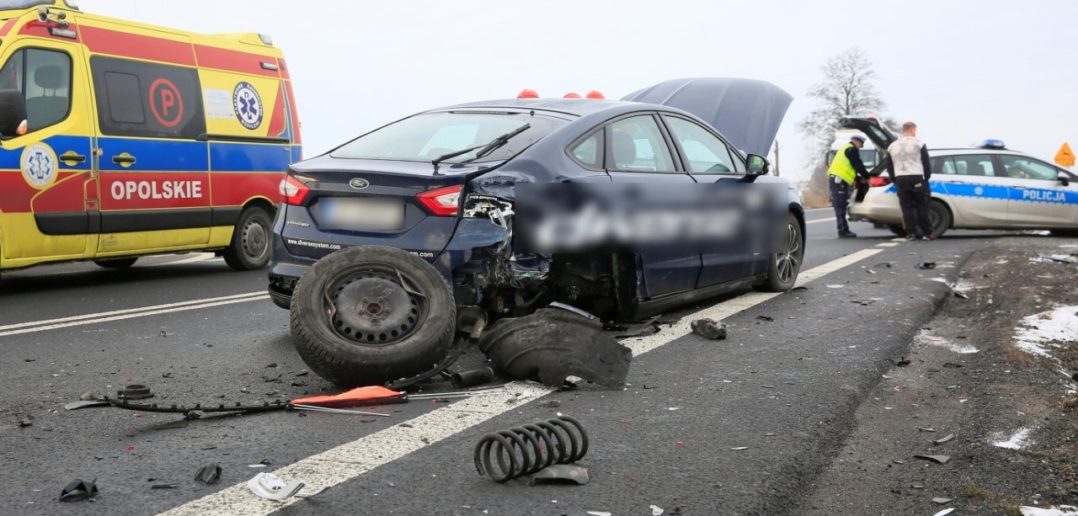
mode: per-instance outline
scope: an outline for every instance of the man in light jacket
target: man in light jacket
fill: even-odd
[[[896,187],[908,240],[935,240],[930,222],[928,204],[931,194],[929,183],[931,168],[927,146],[916,137],[917,125],[912,122],[905,122],[902,127],[902,136],[890,145],[887,150],[889,155],[887,170]]]

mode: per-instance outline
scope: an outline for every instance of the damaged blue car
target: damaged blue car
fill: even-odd
[[[685,304],[747,288],[781,291],[794,287],[804,254],[804,216],[798,191],[788,182],[768,174],[767,153],[792,97],[767,82],[736,79],[694,79],[664,82],[620,100],[522,98],[470,103],[422,112],[376,129],[317,157],[293,165],[280,187],[283,201],[275,220],[269,291],[276,305],[289,309],[296,349],[313,371],[342,386],[379,384],[443,371],[461,341],[481,339],[485,329],[532,316],[555,305],[598,320],[635,320]]]

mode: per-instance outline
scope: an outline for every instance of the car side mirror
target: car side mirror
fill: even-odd
[[[1057,177],[1058,182],[1063,186],[1066,187],[1070,185],[1070,177],[1066,173],[1060,172]]]
[[[7,138],[23,135],[27,132],[27,115],[26,102],[22,93],[17,90],[0,90],[0,136]]]
[[[753,154],[748,154],[746,162],[747,172],[750,175],[766,175],[769,171],[769,163],[767,159],[761,156]]]

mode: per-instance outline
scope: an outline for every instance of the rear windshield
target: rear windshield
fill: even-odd
[[[441,156],[488,143],[527,124],[532,127],[509,140],[506,144],[475,161],[480,162],[508,160],[566,123],[567,121],[524,112],[498,112],[456,111],[419,114],[378,129],[346,144],[331,152],[331,156],[338,158],[410,161],[431,161]],[[478,149],[445,161],[451,163],[475,159]]]

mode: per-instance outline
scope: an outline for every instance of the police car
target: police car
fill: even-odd
[[[938,237],[950,229],[1006,229],[1051,230],[1053,234],[1072,235],[1078,231],[1078,175],[1028,155],[1008,149],[1000,140],[987,140],[974,148],[929,150],[932,173],[930,182],[932,197],[929,206],[933,235]],[[851,220],[867,221],[886,226],[899,235],[905,234],[896,190],[885,170],[885,161],[870,171],[871,177],[868,187],[858,192],[849,210]],[[845,127],[859,129],[880,148],[885,148],[897,138],[874,119],[849,117],[844,122]]]
[[[788,181],[769,175],[766,154],[792,97],[776,87],[759,81],[694,79],[661,84],[629,96],[632,101],[603,101],[597,93],[549,99],[525,90],[519,98],[472,103],[426,111],[379,128],[318,157],[295,164],[281,186],[284,204],[275,223],[269,291],[277,305],[289,307],[297,351],[315,372],[341,385],[375,384],[419,373],[444,358],[458,328],[472,331],[498,319],[524,316],[553,302],[569,304],[605,319],[629,319],[752,285],[778,292],[794,286],[804,255],[804,216],[798,191]],[[749,238],[700,239],[701,244],[657,243],[670,234],[642,229],[611,247],[580,250],[537,229],[528,209],[558,217],[571,198],[593,193],[635,221],[694,219],[681,229],[731,229],[738,224],[712,224],[723,220],[681,208],[694,202],[716,214],[729,205],[713,201],[728,193],[730,203],[755,197],[768,216],[744,217]],[[591,229],[617,227],[618,238],[643,227],[601,215],[569,227],[586,230],[565,239],[594,235]]]

